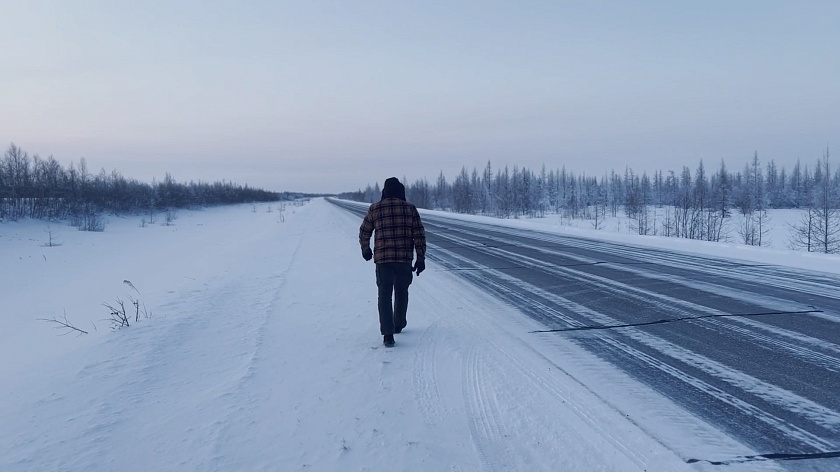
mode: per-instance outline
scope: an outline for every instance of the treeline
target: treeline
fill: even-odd
[[[635,172],[629,167],[620,173],[611,171],[600,176],[577,175],[566,169],[532,171],[525,167],[494,169],[489,161],[483,170],[463,168],[451,183],[441,171],[434,184],[423,178],[406,185],[406,198],[418,207],[507,218],[522,216],[541,217],[550,212],[566,218],[591,219],[593,228],[602,229],[605,215],[617,216],[621,211],[629,218],[633,232],[715,241],[726,239],[725,224],[734,211],[741,215],[737,231],[739,238],[746,244],[761,245],[768,230],[767,209],[806,209],[811,217],[798,231],[803,235],[794,245],[811,251],[840,252],[840,172],[832,172],[827,148],[825,154],[812,166],[798,162],[790,171],[772,161],[762,164],[757,153],[741,170],[730,171],[723,160],[715,170],[708,171],[702,159],[694,171],[685,166],[679,171],[657,171],[652,174]],[[373,188],[342,194],[343,198],[366,202],[378,201],[381,193],[378,182]]]
[[[231,182],[199,182],[177,183],[168,172],[162,181],[149,184],[125,177],[116,171],[107,173],[104,169],[97,174],[91,174],[83,157],[78,164],[71,162],[69,168],[65,168],[51,156],[44,159],[36,155],[31,157],[13,142],[0,160],[0,219],[32,218],[58,220],[69,219],[75,224],[81,224],[103,213],[126,214],[150,212],[184,208],[252,202],[267,202],[281,200],[285,194],[237,185]]]

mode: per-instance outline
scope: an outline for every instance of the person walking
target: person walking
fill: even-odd
[[[378,288],[378,308],[381,333],[385,347],[394,347],[394,333],[400,333],[407,325],[406,317],[408,302],[408,290],[414,271],[419,276],[425,269],[426,242],[425,231],[416,207],[405,200],[405,188],[395,176],[386,180],[383,187],[381,200],[371,205],[363,221],[359,231],[359,240],[363,257],[367,262],[373,258],[376,266],[376,281]],[[370,237],[374,235],[374,251],[370,247]],[[416,251],[416,260],[412,266],[413,256]]]

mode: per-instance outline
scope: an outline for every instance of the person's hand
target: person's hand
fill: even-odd
[[[425,263],[424,259],[418,259],[415,263],[413,268],[414,272],[415,270],[418,277],[425,269]]]
[[[370,247],[366,247],[362,249],[362,257],[363,257],[365,261],[369,261],[373,258],[373,253]]]

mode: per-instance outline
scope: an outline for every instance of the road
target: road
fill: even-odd
[[[798,470],[839,470],[840,458],[840,277],[814,272],[707,257],[465,221],[428,214],[423,216],[429,247],[428,257],[442,270],[452,271],[493,293],[545,326],[544,335],[565,336],[734,438],[763,453],[761,457],[734,458],[733,462],[771,459]],[[347,209],[363,216],[365,208],[344,204]]]

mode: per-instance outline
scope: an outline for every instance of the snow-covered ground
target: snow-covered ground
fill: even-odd
[[[47,223],[30,220],[0,224],[0,444],[0,471],[124,471],[455,470],[674,471],[715,469],[705,463],[685,464],[690,458],[721,460],[755,453],[579,349],[564,338],[533,336],[534,322],[445,271],[437,271],[433,264],[411,284],[408,327],[391,350],[380,346],[373,265],[361,260],[357,240],[359,218],[320,199],[303,206],[287,206],[282,218],[277,205],[235,206],[180,213],[173,226],[140,225],[140,218],[111,218],[104,233],[84,233],[60,224],[49,225],[60,246],[45,248]],[[571,228],[554,219],[503,221],[477,217],[462,217],[760,261],[840,273],[839,257],[721,243],[708,243]],[[138,298],[152,316],[112,332],[105,303]],[[59,336],[53,325],[37,318],[63,318],[90,334]],[[726,470],[776,470],[772,462],[731,465]],[[624,401],[607,401],[600,393],[609,389],[626,391]]]

